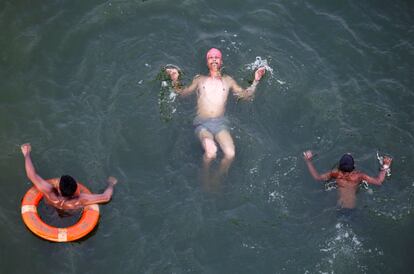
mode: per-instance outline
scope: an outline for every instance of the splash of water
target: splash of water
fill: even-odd
[[[177,109],[174,103],[176,99],[177,95],[173,90],[171,86],[166,81],[162,81],[159,95],[158,102],[160,110],[160,113],[162,120],[167,121],[171,120],[173,115],[176,111]]]
[[[335,225],[334,233],[319,249],[320,253],[327,255],[315,266],[318,273],[344,273],[345,269],[351,273],[368,273],[368,266],[363,263],[364,257],[373,257],[377,258],[384,255],[381,249],[376,248],[373,250],[364,248],[363,242],[361,240],[349,225],[340,222]]]
[[[166,72],[166,67],[174,65],[166,65],[160,72],[157,76],[157,79],[161,81],[158,101],[160,112],[161,119],[166,122],[171,120],[174,114],[177,110],[175,103],[177,95],[172,87],[171,81],[169,77]],[[181,71],[178,67],[174,66],[175,67],[181,72]]]
[[[263,67],[271,74],[271,78],[273,75],[273,68],[271,68],[268,64],[267,60],[265,59],[263,59],[259,56],[257,56],[255,61],[252,63],[246,65],[246,68],[253,71],[261,67]]]
[[[330,181],[326,183],[325,182],[324,189],[325,187],[325,191],[329,191],[338,189],[337,188],[337,184],[336,181]]]
[[[377,150],[376,155],[377,159],[380,165],[382,166],[383,164],[384,156],[380,156],[378,151]],[[391,176],[391,168],[388,168],[386,171],[386,175],[387,177]]]
[[[268,79],[270,85],[273,79],[274,80],[278,83],[278,84],[283,85],[287,84],[285,83],[287,82],[276,78],[275,75],[274,70],[269,64],[267,60],[268,59],[262,59],[262,57],[261,56],[257,56],[254,62],[245,65],[245,68],[248,70],[254,71],[259,68],[263,66],[270,75]]]

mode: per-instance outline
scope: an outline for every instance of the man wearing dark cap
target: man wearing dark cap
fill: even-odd
[[[319,174],[312,163],[313,153],[309,150],[303,153],[308,169],[315,180],[322,181],[327,181],[332,179],[336,180],[338,192],[338,206],[343,209],[351,209],[355,208],[356,202],[356,193],[361,182],[365,180],[368,184],[381,185],[385,178],[387,171],[390,167],[392,160],[390,157],[384,156],[383,163],[379,175],[375,178],[355,169],[354,164],[354,160],[351,154],[344,154],[341,158],[339,162],[338,168],[323,174]]]
[[[79,190],[78,185],[75,179],[68,175],[64,175],[56,179],[46,180],[38,175],[31,158],[31,149],[32,151],[31,144],[27,143],[20,146],[25,162],[25,168],[27,176],[39,191],[42,192],[47,203],[58,209],[63,211],[80,209],[91,204],[102,203],[106,203],[110,201],[113,193],[113,189],[117,182],[117,178],[110,176],[108,179],[108,185],[105,191],[100,194],[93,194],[81,193]]]

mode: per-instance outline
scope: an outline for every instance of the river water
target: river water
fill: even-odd
[[[412,273],[413,265],[414,125],[412,120],[414,113],[414,4],[410,1],[356,1],[218,0],[28,1],[19,0],[0,2],[0,179],[2,186],[0,197],[0,273],[385,273]],[[222,49],[225,73],[232,75],[242,87],[248,85],[256,62],[267,62],[268,70],[253,101],[244,102],[229,98],[227,114],[238,153],[226,176],[215,179],[222,154],[211,166],[211,178],[202,177],[202,151],[191,124],[195,113],[195,96],[165,100],[157,75],[165,64],[176,64],[184,71],[183,81],[188,84],[194,75],[207,73],[204,54],[211,47]],[[33,147],[32,157],[39,174],[46,179],[70,173],[94,192],[104,191],[109,174],[119,178],[112,201],[102,206],[99,226],[89,237],[73,243],[52,243],[38,238],[25,227],[20,214],[20,201],[31,184],[26,177],[19,145],[29,141]],[[328,190],[310,177],[301,155],[307,148],[317,153],[314,163],[320,172],[331,170],[344,152],[352,152],[359,169],[373,176],[378,172],[377,154],[393,156],[392,172],[383,185],[359,190],[357,209],[351,220],[343,221],[336,214],[336,190]]]

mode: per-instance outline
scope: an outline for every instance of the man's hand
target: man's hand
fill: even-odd
[[[117,184],[118,180],[114,177],[113,176],[109,176],[107,180],[109,185],[113,186]]]
[[[304,159],[308,161],[312,159],[313,156],[312,151],[308,150],[304,152],[303,153]]]
[[[178,81],[179,75],[179,71],[175,68],[168,68],[165,70],[166,72],[170,77],[172,81],[173,82],[174,82]]]
[[[31,146],[30,143],[26,143],[21,145],[21,149],[22,153],[24,156],[25,157],[30,154],[31,150]]]
[[[259,81],[265,73],[266,71],[265,67],[261,67],[257,69],[255,73],[255,81]]]
[[[389,168],[391,164],[392,160],[392,158],[387,156],[384,156],[383,161],[383,169],[385,170]]]

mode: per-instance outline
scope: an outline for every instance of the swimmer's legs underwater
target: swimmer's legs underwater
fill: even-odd
[[[336,210],[336,214],[338,221],[345,223],[347,223],[352,222],[355,218],[356,212],[356,208],[339,208]]]
[[[216,185],[220,182],[221,178],[227,174],[235,155],[235,147],[232,138],[230,134],[227,130],[222,130],[215,135],[215,136],[206,129],[201,129],[198,135],[199,139],[204,150],[202,173],[202,180],[206,187],[209,185]],[[211,163],[217,156],[217,146],[215,140],[217,141],[220,147],[224,154],[219,167],[217,171],[211,174],[210,169]]]

